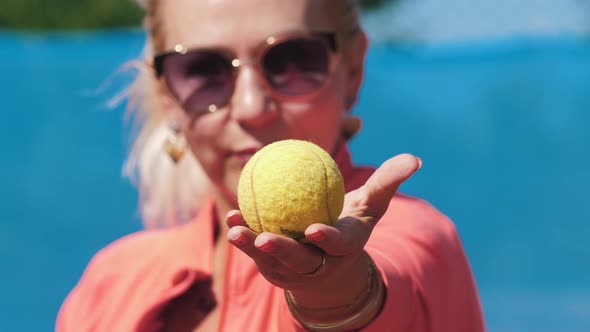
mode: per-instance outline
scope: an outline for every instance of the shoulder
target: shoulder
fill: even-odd
[[[388,210],[376,226],[366,248],[380,270],[387,289],[386,302],[382,313],[367,331],[381,331],[383,327],[395,324],[400,330],[421,330],[429,326],[441,331],[484,331],[481,308],[473,275],[455,226],[450,219],[426,201],[398,193],[391,202]],[[394,316],[403,317],[393,322],[389,318]]]
[[[74,298],[84,298],[88,300],[96,296],[110,295],[115,296],[121,295],[114,290],[123,288],[130,290],[129,286],[138,280],[146,281],[151,276],[171,269],[174,262],[175,252],[180,250],[174,240],[182,238],[183,227],[160,230],[144,230],[123,237],[114,241],[96,253],[89,262],[76,286],[69,295],[67,300]],[[140,275],[144,277],[138,279]]]
[[[134,267],[138,267],[159,261],[164,261],[169,257],[174,255],[174,249],[179,245],[174,245],[178,239],[182,238],[187,225],[165,229],[151,230],[144,230],[123,237],[114,241],[96,253],[89,263],[84,273],[84,277],[90,277],[97,274],[109,273],[115,274],[130,270]]]
[[[175,265],[181,267],[193,267],[201,263],[194,253],[200,251],[210,243],[204,240],[194,241],[199,235],[213,232],[212,222],[214,211],[214,203],[211,199],[191,222],[159,229],[144,230],[123,237],[113,242],[98,252],[89,263],[83,276],[90,276],[94,274],[111,273],[124,273],[128,274],[136,270],[156,265]]]
[[[426,201],[418,198],[403,194],[397,194],[390,203],[388,210],[375,227],[373,231],[367,247],[384,255],[395,256],[399,267],[423,269],[425,265],[436,264],[454,261],[464,261],[464,254],[462,245],[455,225],[448,217]]]
[[[86,327],[99,325],[106,330],[112,330],[113,326],[129,326],[142,310],[156,303],[170,292],[170,288],[185,281],[178,278],[183,267],[191,266],[186,254],[186,234],[192,225],[188,224],[163,230],[147,230],[128,235],[113,242],[94,255],[74,289],[68,295],[61,307],[56,322],[56,331],[71,331],[82,330]]]
[[[434,240],[441,237],[449,238],[453,238],[457,236],[455,224],[444,214],[428,202],[422,199],[404,194],[397,193],[391,201],[387,211],[380,222],[382,226],[390,227],[403,233],[418,233],[423,237]]]

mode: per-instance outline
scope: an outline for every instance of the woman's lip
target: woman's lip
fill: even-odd
[[[248,149],[243,149],[236,151],[235,151],[231,154],[236,158],[244,162],[247,162],[256,152],[260,150],[259,148],[246,148]]]

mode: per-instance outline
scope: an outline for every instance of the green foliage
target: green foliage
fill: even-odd
[[[86,29],[110,27],[139,26],[143,13],[132,0],[0,0],[2,3],[0,13],[0,27],[37,30],[42,29]]]
[[[375,9],[380,7],[387,3],[400,1],[398,0],[360,0],[361,7],[364,9],[369,10]]]
[[[139,26],[143,15],[142,10],[135,4],[134,0],[0,0],[0,28],[8,28],[32,30],[83,29],[92,29],[112,27],[124,27]],[[361,4],[364,9],[373,9],[386,3],[399,0],[361,0]]]

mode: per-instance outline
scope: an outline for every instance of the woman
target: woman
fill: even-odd
[[[419,158],[403,154],[387,161],[377,170],[352,166],[346,140],[358,130],[359,122],[347,113],[354,104],[361,85],[367,40],[359,24],[358,11],[352,0],[153,0],[144,2],[149,42],[146,69],[139,77],[131,103],[139,104],[145,121],[127,166],[139,169],[143,214],[148,224],[165,223],[168,227],[143,231],[118,240],[96,255],[58,313],[57,331],[291,331],[308,329],[326,331],[484,331],[483,320],[474,280],[453,224],[446,217],[422,200],[394,193],[401,184],[422,166]],[[259,235],[246,228],[236,205],[236,190],[240,172],[247,160],[264,145],[283,139],[311,140],[332,154],[341,169],[348,192],[341,218],[336,227],[314,224],[304,232],[311,245],[266,232]]]

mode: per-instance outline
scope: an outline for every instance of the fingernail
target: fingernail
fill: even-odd
[[[422,160],[420,158],[416,157],[418,163],[418,167],[417,170],[421,169],[423,164]]]
[[[267,242],[258,247],[258,248],[267,253],[271,253],[275,252],[277,248],[276,244],[273,243],[269,241],[267,241]]]
[[[241,223],[240,217],[238,212],[234,211],[229,213],[226,218],[229,225],[234,226],[240,225]]]
[[[230,229],[228,235],[230,241],[236,245],[241,246],[245,244],[245,240],[244,238],[239,231],[240,230],[234,229]]]
[[[311,233],[307,236],[310,238],[314,241],[316,242],[320,242],[324,240],[325,240],[326,236],[323,232],[319,231],[315,231]]]

